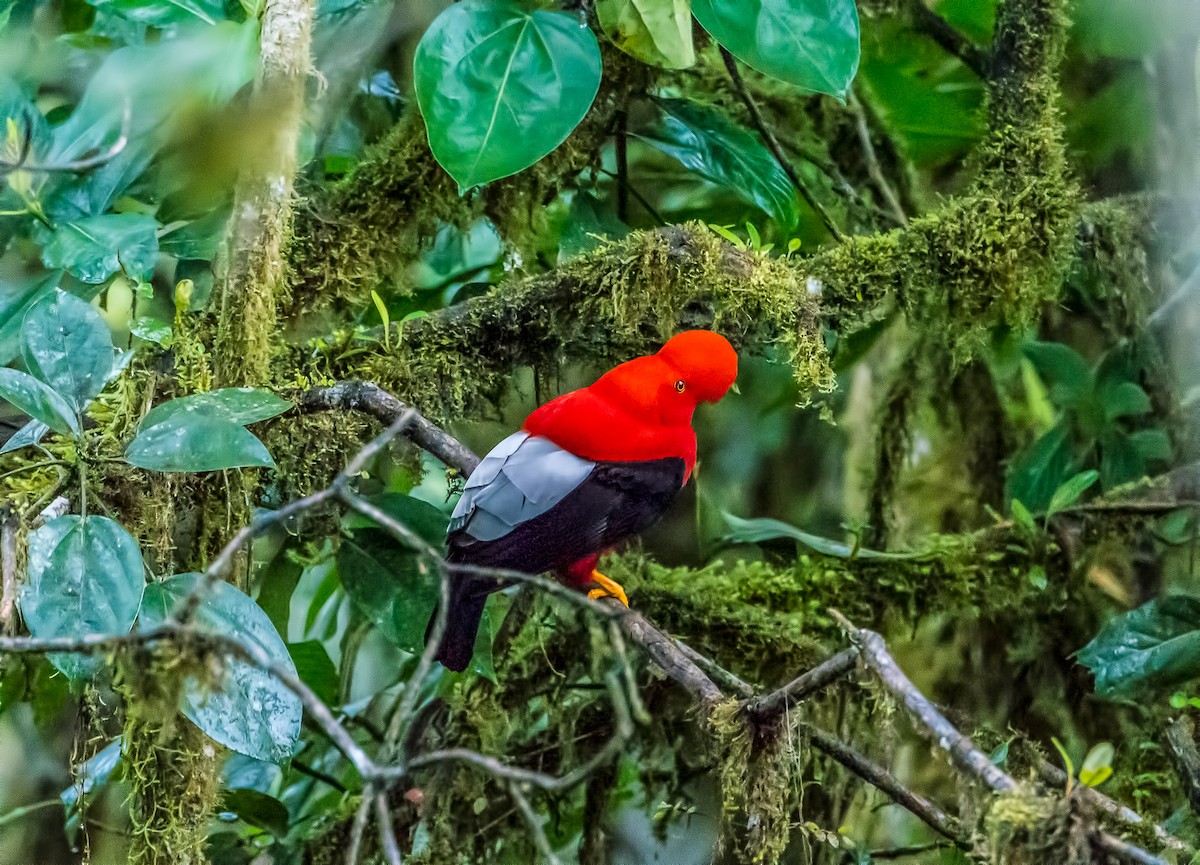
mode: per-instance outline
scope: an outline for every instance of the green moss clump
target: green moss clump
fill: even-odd
[[[125,715],[122,755],[125,776],[130,785],[131,865],[205,865],[204,850],[209,819],[216,808],[220,783],[220,748],[177,712],[181,688],[188,673],[205,674],[204,662],[166,644],[155,649],[133,649],[121,659],[118,688],[124,699]]]
[[[792,362],[803,393],[826,392],[834,387],[816,303],[794,271],[780,260],[734,249],[701,225],[690,225],[636,233],[565,264],[552,274],[511,281],[465,307],[406,324],[403,342],[389,351],[353,358],[351,367],[331,366],[334,377],[364,377],[400,394],[433,418],[468,416],[505,390],[513,367],[555,368],[564,355],[580,362],[608,363],[655,350],[673,333],[689,327],[711,327],[728,336],[737,346],[759,348],[777,344]]]
[[[990,861],[996,865],[1042,865],[1053,862],[1063,865],[1090,865],[1093,861],[1089,840],[1091,819],[1084,804],[1076,798],[1065,800],[1040,795],[1025,786],[1015,791],[996,795],[985,819]]]

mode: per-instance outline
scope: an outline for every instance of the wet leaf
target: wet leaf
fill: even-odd
[[[42,251],[42,263],[49,268],[63,268],[84,282],[95,284],[102,283],[115,273],[123,270],[132,277],[145,280],[152,272],[158,257],[157,224],[153,217],[134,213],[99,215],[61,224],[51,234]]]
[[[65,399],[45,384],[27,373],[9,368],[0,368],[0,398],[5,399],[26,414],[65,435],[78,434],[80,430],[79,421],[74,411]]]
[[[1077,653],[1077,660],[1095,675],[1097,695],[1108,698],[1132,697],[1141,692],[1171,688],[1200,676],[1200,600],[1187,595],[1167,595],[1110,620],[1090,643]]]
[[[180,413],[139,431],[127,448],[125,457],[130,464],[146,469],[165,472],[201,472],[243,467],[261,467],[272,468],[276,465],[262,442],[242,425],[213,414],[198,411],[193,413]]]
[[[226,658],[218,680],[204,683],[191,676],[185,682],[182,713],[210,738],[240,754],[271,763],[288,759],[301,732],[302,706],[298,698],[267,671],[237,658]],[[196,612],[195,626],[257,646],[269,657],[293,674],[297,671],[283,641],[263,611],[250,598],[229,583],[217,581]],[[178,575],[148,585],[139,622],[141,627],[150,627],[164,621],[169,611],[190,594],[200,576],[192,573]]]
[[[38,638],[121,635],[129,631],[137,614],[144,583],[143,562],[136,540],[120,525],[107,517],[68,515],[52,520],[30,534],[28,582],[22,595],[21,611],[31,634]],[[99,666],[99,659],[86,655],[65,654],[51,656],[52,663],[70,678],[77,679],[91,676]]]
[[[109,329],[103,317],[95,307],[60,290],[56,290],[32,306],[25,316],[22,335],[22,355],[27,369],[63,397],[78,416],[85,408],[103,389],[112,375],[115,351]]]

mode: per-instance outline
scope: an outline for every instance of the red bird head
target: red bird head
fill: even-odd
[[[737,353],[723,336],[708,330],[692,330],[675,335],[655,354],[625,362],[612,369],[590,387],[593,392],[647,420],[670,426],[690,423],[696,406],[701,402],[718,402],[731,387],[737,375]]]

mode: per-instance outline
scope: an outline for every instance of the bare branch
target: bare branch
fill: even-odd
[[[752,700],[746,704],[745,711],[751,718],[760,720],[769,716],[776,715],[791,707],[811,694],[833,683],[853,670],[857,664],[859,653],[858,648],[852,647],[843,650],[816,667],[804,673],[785,686],[763,697]]]
[[[381,847],[388,865],[402,865],[402,858],[395,834],[388,806],[386,794],[381,792],[373,796],[376,813],[376,819],[380,836]]]
[[[964,65],[982,79],[987,80],[991,71],[991,59],[988,51],[975,43],[953,27],[940,15],[929,8],[924,0],[909,0],[911,19],[914,29],[928,36],[946,51],[960,59]]]
[[[864,781],[878,789],[939,833],[964,848],[968,846],[968,834],[964,832],[958,821],[932,802],[904,786],[886,769],[874,763],[840,740],[809,724],[802,724],[801,731],[808,736],[814,747],[826,754]]]

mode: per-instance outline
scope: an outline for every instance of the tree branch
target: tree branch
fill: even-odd
[[[783,687],[767,695],[747,702],[745,709],[746,714],[754,720],[759,721],[781,713],[815,692],[831,684],[844,676],[856,667],[860,653],[858,648],[851,647],[843,650],[811,670],[805,672]]]
[[[924,0],[909,0],[910,19],[915,30],[928,36],[946,51],[960,59],[964,65],[982,79],[987,80],[991,71],[991,59],[988,51],[975,43],[953,27],[940,15],[930,9]]]

